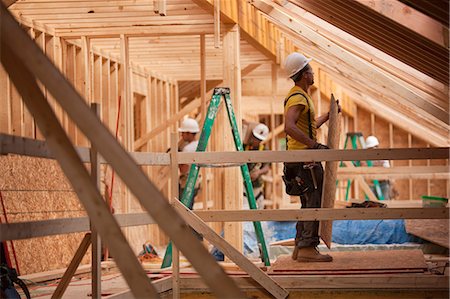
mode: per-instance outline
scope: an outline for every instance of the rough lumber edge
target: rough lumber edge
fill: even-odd
[[[179,202],[175,200],[172,204],[181,215],[186,222],[190,225],[206,239],[220,250],[227,256],[237,265],[243,270],[247,272],[250,276],[276,298],[286,298],[290,293],[269,277],[269,276],[250,261],[240,252],[233,247],[217,234],[196,215]]]
[[[338,162],[336,161],[327,161],[325,165],[324,181],[323,185],[321,205],[322,208],[333,208],[335,199],[336,189],[336,185]],[[327,144],[330,149],[337,149],[339,146],[340,124],[337,104],[333,94],[331,96],[329,117],[328,132],[328,137]],[[320,221],[320,231],[319,233],[322,239],[329,249],[331,247],[332,233],[332,221]]]

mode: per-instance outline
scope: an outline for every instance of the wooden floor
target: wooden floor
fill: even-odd
[[[331,275],[336,274],[377,274],[400,273],[423,273],[427,270],[427,266],[425,259],[421,250],[371,250],[369,251],[358,251],[332,252],[328,253],[333,257],[333,261],[329,263],[318,262],[314,263],[304,263],[293,261],[289,255],[280,256],[270,268],[269,274],[312,274],[323,275],[327,274]]]

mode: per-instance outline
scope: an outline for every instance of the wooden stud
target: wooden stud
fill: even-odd
[[[171,193],[170,202],[173,203],[178,201],[179,195],[178,164],[178,133],[171,133],[171,144],[170,148],[171,162],[170,171],[171,169],[170,177],[171,175]],[[174,245],[172,248],[172,263],[173,261],[172,270],[172,295],[174,299],[180,298],[180,289],[179,285],[180,277],[180,268],[179,251]]]
[[[237,128],[242,128],[241,103],[241,82],[240,59],[240,47],[239,26],[234,26],[232,30],[225,32],[223,39],[223,54],[224,86],[230,87],[230,95],[236,119]],[[242,177],[238,168],[225,168],[223,186],[234,186],[231,188],[225,188],[223,194],[223,205],[224,209],[242,209],[243,189]],[[224,150],[236,150],[231,130],[231,126],[225,112],[224,108],[215,121],[215,126],[220,127],[221,133],[220,139],[224,142]],[[224,223],[224,235],[226,240],[236,248],[242,250],[243,246],[242,233],[242,228],[240,224]]]
[[[91,277],[92,291],[92,298],[101,298],[101,255],[102,251],[101,240],[100,236],[91,222],[91,236],[90,243],[92,244],[91,253],[91,261],[92,273]],[[91,171],[91,177],[93,182],[97,187],[100,192],[101,186],[100,178],[101,179],[100,157],[98,153],[93,146],[90,151]],[[101,106],[97,103],[93,103],[91,105],[91,109],[100,119],[101,110]]]
[[[220,36],[221,32],[220,27],[220,15],[221,11],[220,4],[220,0],[214,0],[214,47],[216,48],[220,48]]]

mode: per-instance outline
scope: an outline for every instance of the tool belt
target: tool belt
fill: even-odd
[[[316,189],[312,175],[313,171],[310,170],[310,167],[316,167],[316,165],[311,165],[311,163],[284,163],[283,175],[282,178],[284,182],[285,186],[285,190],[288,195],[292,195],[297,196],[312,192]]]

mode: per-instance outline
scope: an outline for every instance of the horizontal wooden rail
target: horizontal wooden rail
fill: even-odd
[[[22,137],[5,134],[0,134],[0,154],[14,154],[41,158],[54,159],[54,156],[48,148],[47,144],[45,141]],[[129,153],[138,165],[170,165],[170,157],[168,153],[133,152]],[[81,159],[85,163],[90,163],[90,156],[89,154],[90,148],[86,147],[75,147]],[[106,164],[105,160],[101,158],[100,163]]]
[[[310,220],[354,220],[383,219],[449,219],[449,208],[355,208],[353,209],[305,209],[275,210],[231,210],[225,211],[219,210],[195,211],[195,214],[199,216],[204,222],[234,222],[257,221],[287,221]],[[49,220],[0,224],[0,240],[14,240],[32,238],[53,235],[89,231],[89,219],[86,217],[77,218],[57,219]],[[114,216],[121,227],[145,225],[155,223],[153,219],[146,213],[137,213],[133,214],[120,214]]]
[[[322,161],[383,160],[434,159],[449,159],[449,147],[441,147],[439,148],[408,148],[357,150],[324,150],[280,151],[260,151],[230,152],[211,152],[179,153],[179,164],[199,163],[204,164],[237,163],[270,162],[290,162],[313,161]],[[54,159],[53,156],[47,147],[45,141],[38,140],[4,134],[0,134],[0,154],[7,154],[9,153],[28,156]],[[170,155],[166,153],[134,152],[129,152],[138,165],[170,165]],[[89,152],[89,148],[83,147],[77,147],[77,151],[84,163],[90,163]],[[106,163],[102,158],[100,163]]]
[[[182,164],[196,163],[203,164],[228,163],[246,163],[269,162],[285,162],[330,161],[351,161],[356,160],[360,161],[371,160],[385,160],[434,159],[449,159],[449,147],[440,147],[438,148],[406,148],[384,149],[335,150],[310,150],[288,151],[255,151],[233,152],[213,152],[191,153],[179,153],[179,163]]]

